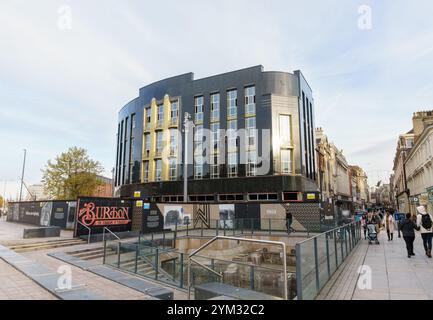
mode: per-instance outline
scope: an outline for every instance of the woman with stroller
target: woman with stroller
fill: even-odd
[[[366,223],[367,219],[367,214],[364,213],[361,218],[361,226],[363,230],[364,235],[364,239],[367,240],[367,235],[366,237],[367,229]]]
[[[413,245],[415,238],[415,234],[414,230],[420,230],[420,229],[413,220],[411,214],[409,213],[407,214],[406,215],[406,219],[405,219],[400,223],[399,227],[403,235],[403,237],[405,241],[408,255],[408,258],[411,258],[411,256],[415,256],[415,254],[413,251]]]

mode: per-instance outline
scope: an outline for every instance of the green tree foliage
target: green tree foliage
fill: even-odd
[[[3,197],[1,195],[0,198],[0,210],[2,210],[3,209],[4,201]]]
[[[44,185],[45,192],[54,199],[59,200],[68,200],[75,199],[79,196],[91,196],[102,182],[98,179],[97,175],[101,173],[103,169],[99,162],[89,159],[86,150],[81,148],[73,147],[66,152],[56,157],[55,161],[49,160],[43,172],[43,177],[42,181]]]

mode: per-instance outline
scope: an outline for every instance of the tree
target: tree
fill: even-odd
[[[43,171],[43,177],[42,181],[44,185],[44,191],[55,200],[70,200],[75,199],[79,196],[91,196],[102,183],[98,176],[103,170],[99,162],[91,160],[88,156],[86,150],[81,148],[73,147],[66,152],[57,157],[53,163],[50,159]]]
[[[0,211],[4,210],[3,209],[4,204],[4,200],[2,196],[0,196]]]

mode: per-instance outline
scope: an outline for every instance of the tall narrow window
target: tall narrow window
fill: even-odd
[[[220,126],[219,123],[212,123],[210,127],[211,127],[211,152],[213,153],[217,153],[219,152],[220,134],[219,130]]]
[[[175,129],[171,129],[170,132],[170,155],[172,156],[176,156],[177,154],[178,136],[178,131]]]
[[[220,117],[220,95],[219,93],[215,93],[210,96],[211,104],[211,120],[212,122],[216,122],[219,121]]]
[[[157,131],[156,134],[156,147],[155,152],[157,156],[160,156],[162,154],[163,144],[163,132],[161,131]]]
[[[204,104],[204,101],[203,96],[199,96],[194,98],[195,114],[195,123],[198,124],[203,123]]]
[[[204,160],[203,153],[203,125],[198,125],[195,127],[194,138],[194,179],[202,179],[203,175],[203,164]]]
[[[171,103],[171,124],[174,125],[178,123],[178,122],[179,104],[177,100]]]
[[[255,150],[251,151],[247,151],[247,176],[256,176],[256,170],[257,158],[257,154]]]
[[[245,119],[246,140],[248,150],[249,149],[252,148],[254,148],[256,144],[256,118],[254,117],[250,117]]]
[[[292,172],[292,150],[281,150],[281,173],[284,174],[291,174]]]
[[[144,156],[147,157],[151,156],[150,155],[151,143],[151,137],[149,133],[148,133],[144,135],[145,143],[145,152]]]
[[[245,89],[245,115],[255,115],[256,113],[256,101],[255,86],[251,86],[246,88]]]
[[[164,105],[160,104],[162,105],[158,105],[158,111],[157,124],[160,128],[163,124],[164,120]]]
[[[152,111],[150,107],[149,107],[145,109],[145,126],[146,130],[149,130],[151,127],[151,115]]]
[[[155,160],[155,181],[159,182],[160,181],[162,180],[162,160]]]
[[[237,157],[237,153],[235,152],[229,152],[227,157],[228,161],[228,177],[237,177],[238,172]]]
[[[237,90],[231,90],[227,92],[227,117],[230,118],[236,118],[237,116]]]
[[[218,154],[217,156],[216,154],[211,156],[211,179],[214,179],[219,178],[219,167]]]
[[[144,164],[144,178],[143,176],[144,180],[144,183],[148,183],[149,181],[149,161],[145,161]]]
[[[289,115],[280,115],[279,118],[279,122],[280,142],[280,146],[284,148],[284,147],[288,147],[292,145],[292,138],[291,134],[292,130],[291,125],[291,116]]]
[[[170,158],[169,161],[169,170],[170,180],[173,181],[177,180],[177,163],[176,158]]]

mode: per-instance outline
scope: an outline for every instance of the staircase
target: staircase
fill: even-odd
[[[56,240],[37,242],[21,244],[12,244],[7,247],[17,253],[22,253],[40,250],[47,250],[55,248],[66,247],[86,244],[87,242],[81,239],[64,239],[60,240]]]
[[[95,247],[97,248],[92,248],[79,250],[71,252],[68,252],[68,254],[81,260],[85,260],[88,261],[103,258],[104,254],[104,248],[102,247]],[[106,251],[106,256],[110,256],[116,254],[116,253],[112,248],[107,246]]]
[[[159,266],[158,269],[158,279],[155,279],[156,275],[156,270],[155,270],[153,262],[147,258],[139,257],[137,264],[137,273],[138,275],[154,279],[175,286],[179,286],[179,283],[175,280],[173,280],[173,276],[168,273]],[[136,263],[135,259],[125,260],[120,262],[120,269],[135,273],[135,263]]]

